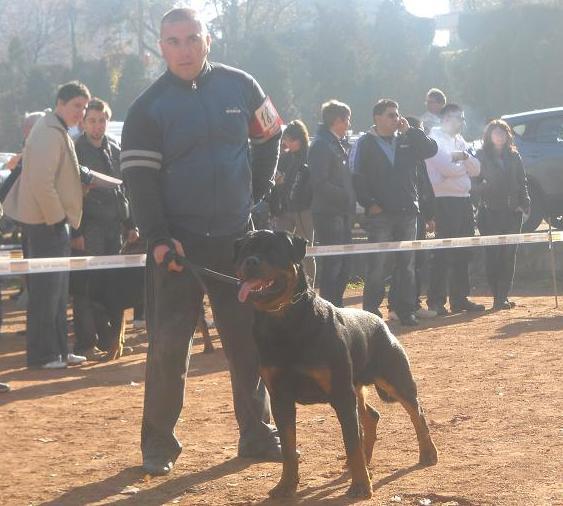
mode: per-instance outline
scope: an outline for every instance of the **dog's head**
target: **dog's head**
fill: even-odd
[[[304,289],[308,288],[306,282],[301,263],[305,256],[307,241],[301,237],[285,232],[274,232],[266,230],[249,232],[235,243],[234,250],[237,275],[241,282],[238,297],[240,302],[250,301],[259,310],[267,311],[290,302],[297,288],[304,284]]]

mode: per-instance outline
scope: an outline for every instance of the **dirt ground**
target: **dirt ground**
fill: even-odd
[[[339,427],[332,409],[323,405],[298,407],[298,442],[301,453],[301,481],[296,500],[268,501],[266,492],[277,483],[282,466],[236,458],[237,435],[226,363],[220,347],[213,355],[203,355],[200,336],[196,337],[186,391],[186,405],[176,430],[185,447],[171,476],[151,479],[143,475],[140,465],[139,436],[142,410],[146,339],[144,333],[128,332],[128,342],[135,352],[115,362],[93,363],[60,371],[26,370],[24,347],[24,313],[5,300],[5,323],[0,341],[0,381],[9,381],[14,391],[0,396],[0,505],[51,505],[120,504],[143,505],[178,504],[188,505],[307,504],[343,505],[352,503],[344,497],[350,477],[343,469],[343,446]],[[459,315],[433,320],[409,331],[391,325],[407,350],[440,459],[436,467],[419,468],[415,432],[403,408],[375,401],[382,415],[372,465],[374,497],[359,504],[468,506],[481,505],[563,505],[563,398],[562,387],[563,311],[553,309],[553,299],[546,296],[515,296],[517,307],[512,311],[490,312],[479,316]],[[351,292],[347,304],[358,305],[361,297]],[[476,298],[490,305],[490,299]]]

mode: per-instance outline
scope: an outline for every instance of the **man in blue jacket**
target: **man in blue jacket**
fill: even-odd
[[[147,258],[147,328],[150,339],[147,360],[144,408],[141,441],[144,469],[151,474],[168,474],[182,449],[173,431],[183,405],[184,389],[192,339],[203,297],[203,289],[193,273],[176,260],[185,256],[193,263],[234,276],[232,243],[249,229],[251,207],[269,190],[278,159],[281,121],[270,101],[253,77],[239,70],[209,62],[207,58],[211,39],[198,13],[192,9],[176,8],[165,14],[161,23],[160,45],[168,70],[134,102],[128,113],[122,137],[121,167],[129,188],[134,218],[149,246]],[[236,287],[213,279],[204,279],[230,370],[235,412],[240,432],[238,456],[274,460],[282,458],[278,438],[271,424],[268,397],[258,374],[257,354],[251,332],[252,310],[237,303]]]
[[[374,126],[357,141],[351,156],[355,187],[359,203],[364,207],[367,218],[368,238],[370,242],[406,241],[416,239],[417,217],[419,210],[419,193],[418,176],[419,162],[434,155],[437,150],[436,142],[427,137],[420,128],[411,128],[406,119],[400,116],[397,103],[388,99],[381,99],[373,108]],[[415,259],[414,251],[397,252],[393,274],[390,304],[403,325],[417,325],[416,308]],[[385,294],[386,261],[389,253],[375,253],[369,257],[363,297],[363,308],[381,316],[379,308]],[[427,316],[428,310],[418,309],[419,316]]]

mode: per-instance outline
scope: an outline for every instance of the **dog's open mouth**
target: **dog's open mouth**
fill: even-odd
[[[279,291],[280,287],[278,282],[274,279],[266,279],[256,278],[254,279],[242,280],[238,295],[238,298],[241,303],[245,303],[249,296],[252,298],[260,298],[280,292]]]

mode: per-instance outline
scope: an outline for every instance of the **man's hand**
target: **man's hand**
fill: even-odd
[[[425,226],[425,232],[431,234],[435,232],[435,222],[433,219],[431,220],[426,221]]]
[[[465,161],[469,158],[469,154],[465,151],[453,151],[452,154],[452,162],[456,163],[457,162]]]
[[[79,236],[71,239],[71,248],[74,250],[81,251],[85,251],[85,241],[84,236]]]
[[[11,157],[9,161],[5,163],[4,167],[9,170],[12,171],[17,165],[22,157],[22,152]]]
[[[401,116],[399,119],[398,126],[398,131],[402,134],[403,134],[410,128],[410,124],[408,123],[407,119]]]
[[[376,204],[372,204],[368,209],[368,215],[370,216],[374,216],[381,213],[383,211],[381,207],[380,206]]]
[[[163,263],[165,255],[170,249],[168,245],[164,244],[158,244],[153,250],[153,256],[155,261],[157,265],[161,265]],[[173,260],[168,265],[168,272],[183,272],[184,267],[180,265]],[[184,252],[182,244],[178,241],[174,239],[171,239],[173,244],[174,244],[177,255],[185,257],[186,256]]]
[[[137,228],[133,228],[128,231],[126,240],[128,244],[132,244],[138,241],[140,237],[139,231]]]

